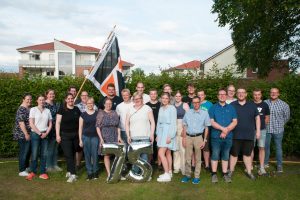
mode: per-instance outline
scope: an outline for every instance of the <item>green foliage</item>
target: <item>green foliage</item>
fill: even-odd
[[[224,26],[228,25],[232,31],[232,39],[237,51],[236,55],[237,63],[241,69],[251,68],[254,69],[258,68],[258,74],[263,77],[267,75],[270,71],[272,67],[272,62],[282,57],[289,58],[290,68],[295,71],[300,65],[299,58],[300,44],[300,29],[299,25],[300,19],[300,12],[299,1],[293,0],[278,0],[280,1],[267,0],[263,1],[259,0],[244,1],[246,0],[214,0],[214,4],[212,8],[212,13],[217,13],[219,25]]]
[[[297,76],[288,76],[280,81],[270,83],[263,80],[247,80],[234,78],[232,72],[226,70],[226,75],[219,74],[218,76],[203,78],[203,74],[197,72],[184,74],[176,72],[171,73],[163,72],[158,75],[154,74],[146,75],[140,68],[137,73],[133,73],[127,85],[131,92],[135,91],[136,83],[141,80],[145,85],[146,93],[152,88],[158,89],[159,95],[162,91],[162,86],[166,83],[170,84],[174,92],[180,90],[185,96],[187,93],[187,83],[194,83],[197,89],[203,89],[206,91],[207,99],[213,102],[217,102],[217,89],[233,84],[237,87],[242,86],[247,88],[249,97],[252,97],[252,90],[256,88],[261,88],[264,92],[264,98],[268,98],[268,92],[270,88],[275,86],[281,89],[281,99],[287,102],[291,109],[291,120],[287,123],[286,128],[283,145],[285,155],[300,154],[300,108],[299,104],[300,94],[300,78]],[[17,143],[12,140],[12,132],[14,124],[16,110],[20,104],[22,99],[22,95],[26,92],[32,93],[33,97],[33,103],[35,106],[35,97],[39,94],[43,94],[47,89],[51,88],[56,91],[56,99],[61,102],[69,86],[73,85],[79,88],[84,78],[78,78],[66,77],[60,80],[38,77],[18,79],[17,77],[0,77],[0,87],[1,91],[0,96],[0,157],[7,157],[16,156],[18,152],[18,148]],[[82,89],[86,91],[98,101],[100,93],[88,80]]]

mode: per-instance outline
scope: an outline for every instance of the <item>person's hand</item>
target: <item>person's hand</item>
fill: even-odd
[[[121,144],[123,143],[123,139],[122,141],[121,137],[118,137],[118,143]]]
[[[30,134],[25,134],[25,140],[28,141],[30,140]]]
[[[170,144],[171,142],[171,138],[169,137],[167,137],[166,142],[166,144]]]
[[[261,136],[260,130],[257,130],[256,133],[256,139],[259,140]]]
[[[56,139],[57,143],[61,143],[61,137],[60,136],[56,136]]]
[[[223,132],[220,134],[220,138],[225,139],[227,135],[227,134]]]
[[[42,135],[40,137],[43,139],[47,137],[47,133],[45,132],[40,134]]]
[[[223,127],[222,132],[226,134],[227,135],[229,131],[230,130],[226,127]]]
[[[206,142],[203,141],[201,145],[200,144],[200,149],[203,149],[205,146]]]
[[[82,148],[83,147],[83,143],[81,139],[79,142],[79,146]]]
[[[131,137],[127,137],[127,141],[129,145],[131,142]]]
[[[154,140],[154,136],[152,134],[150,137],[150,141],[153,145]]]
[[[158,141],[158,135],[155,140],[156,140],[157,143]]]
[[[186,146],[186,137],[183,137],[182,140],[182,144],[185,149]]]

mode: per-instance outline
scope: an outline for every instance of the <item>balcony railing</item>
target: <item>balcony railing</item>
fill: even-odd
[[[19,65],[27,66],[29,67],[48,66],[46,67],[53,66],[54,68],[55,64],[55,60],[19,60]]]

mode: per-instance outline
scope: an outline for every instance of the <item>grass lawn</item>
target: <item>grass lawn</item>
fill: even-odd
[[[106,176],[103,165],[101,165],[101,172],[99,180],[86,181],[85,167],[78,172],[79,180],[72,184],[66,182],[65,175],[66,171],[53,173],[49,174],[50,180],[41,180],[37,178],[32,181],[26,181],[24,177],[17,176],[18,166],[18,162],[9,162],[0,162],[0,199],[31,199],[101,199],[105,200],[114,199],[151,199],[168,200],[185,199],[189,200],[196,199],[242,199],[246,200],[251,199],[266,199],[270,200],[281,199],[300,199],[300,164],[288,164],[284,165],[284,173],[269,177],[259,177],[256,181],[252,181],[245,177],[243,173],[243,168],[241,163],[237,168],[233,178],[233,182],[229,184],[224,183],[219,173],[219,184],[212,184],[210,181],[210,174],[202,169],[201,177],[201,181],[199,185],[194,185],[191,183],[184,184],[180,182],[181,176],[176,174],[170,183],[157,183],[156,179],[159,173],[158,170],[154,170],[152,181],[143,184],[133,183],[126,181],[119,182],[118,184],[109,184],[105,183]],[[269,170],[275,170],[274,166],[271,166]],[[64,163],[60,163],[63,167],[65,169]]]

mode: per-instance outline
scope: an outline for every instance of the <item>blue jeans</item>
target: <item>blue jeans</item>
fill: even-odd
[[[19,150],[19,172],[21,172],[25,171],[28,166],[30,153],[29,151],[30,149],[30,141],[26,141],[25,139],[20,139],[18,140]]]
[[[212,153],[211,156],[211,160],[216,161],[220,160],[220,153],[221,155],[221,160],[226,161],[230,160],[229,159],[230,150],[232,146],[232,138],[224,138],[226,139],[218,138],[212,138],[212,137],[210,138],[211,144]]]
[[[274,139],[274,141],[276,150],[276,154],[277,166],[282,166],[282,157],[283,155],[282,150],[282,146],[283,132],[275,134],[273,133],[267,133],[266,137],[265,150],[266,151],[265,156],[265,162],[264,160],[265,165],[268,164],[269,160],[270,152],[270,147],[272,136]]]
[[[97,137],[88,137],[83,135],[82,137],[83,143],[83,149],[85,158],[85,162],[88,175],[99,172],[98,171],[99,167],[98,159],[99,161],[98,154],[99,142],[99,138]]]
[[[46,164],[47,168],[52,168],[56,166],[57,166],[57,159],[58,149],[58,145],[56,141],[56,138],[52,137],[48,139],[48,146],[47,157]]]
[[[140,168],[138,166],[134,165],[133,164],[132,169],[133,173],[136,174],[140,174],[141,172]],[[148,161],[148,154],[142,153],[141,155],[140,153],[140,158],[146,161]]]
[[[46,161],[48,146],[48,142],[47,138],[42,139],[39,135],[34,132],[31,132],[30,137],[31,135],[31,170],[33,173],[37,173],[38,158],[38,154],[40,154],[40,174],[42,174],[46,173]]]

